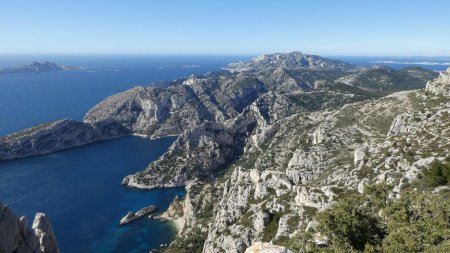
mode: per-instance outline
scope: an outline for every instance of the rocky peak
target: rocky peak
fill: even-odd
[[[42,213],[37,213],[31,228],[26,227],[26,217],[17,217],[9,207],[0,203],[0,252],[31,253],[59,253],[59,251],[55,235],[46,215]]]
[[[435,93],[441,94],[446,96],[450,96],[450,67],[445,71],[441,72],[439,76],[436,80],[428,82],[426,88],[426,89]]]
[[[229,69],[235,72],[240,72],[257,71],[255,72],[264,71],[270,69],[284,68],[287,69],[308,68],[315,69],[341,69],[346,70],[350,69],[355,68],[352,64],[336,60],[321,57],[316,55],[312,55],[304,54],[301,52],[293,52],[289,53],[281,53],[271,54],[259,56],[255,58],[248,62],[233,63],[229,65]]]

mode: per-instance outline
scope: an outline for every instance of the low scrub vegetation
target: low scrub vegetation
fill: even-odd
[[[333,208],[320,213],[315,218],[320,222],[316,229],[299,235],[290,239],[286,244],[290,249],[299,252],[450,252],[450,207],[449,200],[435,194],[414,191],[404,193],[399,200],[393,201],[388,198],[391,187],[385,184],[367,186],[363,194],[355,193],[347,197],[342,198]],[[320,234],[328,239],[328,243],[320,248],[314,243],[314,237]],[[434,168],[443,168],[441,164],[435,163]]]

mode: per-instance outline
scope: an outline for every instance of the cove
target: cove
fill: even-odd
[[[158,207],[158,211],[164,211],[176,195],[184,195],[184,188],[174,188],[145,191],[124,188],[121,184],[122,178],[127,175],[142,170],[151,162],[155,160],[165,152],[175,139],[171,137],[153,140],[132,136],[116,139],[92,144],[47,155],[11,161],[0,162],[0,202],[9,205],[19,215],[26,215],[30,224],[36,212],[43,212],[48,215],[53,226],[62,253],[89,252],[148,252],[153,248],[158,248],[160,244],[169,243],[173,240],[176,234],[174,226],[169,222],[165,223],[144,218],[122,227],[118,225],[119,219],[129,211],[136,211],[142,207],[154,204]]]

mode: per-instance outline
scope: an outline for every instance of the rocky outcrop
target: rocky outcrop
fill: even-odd
[[[129,212],[121,219],[119,223],[120,225],[124,225],[141,218],[155,211],[156,210],[156,206],[154,205],[150,205],[150,206],[142,208],[138,211],[136,213],[130,212]]]
[[[184,186],[190,180],[197,178],[207,179],[214,175],[215,172],[228,163],[241,152],[239,141],[234,131],[227,128],[220,124],[210,122],[192,130],[188,130],[180,136],[176,140],[165,154],[161,158],[154,162],[144,171],[125,177],[122,184],[131,187],[150,189],[161,187],[165,187]]]
[[[65,119],[63,120],[43,124],[8,135],[4,137],[0,137],[0,160],[15,159],[29,156],[45,154],[68,148],[74,147],[86,144],[100,139],[100,136],[91,125],[72,120]]]
[[[449,68],[445,71],[441,72],[439,76],[436,80],[428,82],[426,86],[426,89],[430,91],[435,93],[440,94],[447,96],[450,96],[450,68]]]
[[[0,203],[0,252],[5,253],[59,253],[55,235],[46,215],[42,213],[37,213],[31,228],[27,228],[26,219],[25,217],[19,217],[15,215],[9,207]]]

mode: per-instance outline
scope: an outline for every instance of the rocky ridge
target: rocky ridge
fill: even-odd
[[[74,147],[82,145],[99,140],[100,136],[91,125],[71,120],[66,119],[43,124],[8,135],[4,137],[0,137],[0,160],[14,159],[19,158],[50,153],[67,148]]]
[[[60,252],[58,248],[55,235],[46,215],[42,213],[37,213],[31,228],[25,227],[28,225],[25,217],[17,217],[10,208],[0,203],[0,252],[10,253],[8,252],[25,253],[58,253]]]
[[[231,71],[218,71],[179,79],[166,83],[167,88],[149,87],[138,87],[107,98],[89,111],[82,122],[67,120],[49,123],[0,138],[0,160],[11,159],[48,153],[94,141],[132,134],[146,135],[155,138],[173,135],[181,135],[184,131],[196,128],[207,122],[216,122],[229,127],[236,117],[257,106],[263,107],[276,106],[278,111],[272,114],[262,111],[264,117],[271,116],[276,120],[287,115],[302,111],[318,110],[340,106],[344,104],[369,98],[379,95],[379,90],[368,89],[361,84],[368,80],[383,82],[388,88],[383,90],[388,93],[401,89],[414,89],[435,77],[433,72],[420,69],[405,71],[388,70],[382,73],[370,72],[352,81],[352,76],[365,70],[357,68],[351,64],[296,52],[288,54],[278,54],[259,57],[247,63],[230,64]],[[80,136],[73,136],[71,142],[66,139],[42,138],[40,131],[50,134],[57,131],[79,131]],[[248,65],[247,69],[254,69],[254,71],[241,70],[241,64]],[[33,139],[34,144],[30,146],[28,139]]]
[[[400,92],[378,99],[347,104],[337,109],[313,112],[300,112],[273,123],[257,126],[248,139],[243,155],[229,167],[226,173],[213,182],[196,181],[188,185],[183,209],[173,216],[185,221],[178,239],[165,252],[182,252],[187,249],[205,252],[243,252],[254,243],[262,241],[283,244],[297,233],[316,227],[315,214],[330,207],[339,198],[354,191],[362,191],[364,184],[386,182],[394,186],[390,196],[397,199],[402,192],[414,189],[433,191],[417,183],[418,177],[435,160],[443,160],[450,155],[450,98],[446,92],[450,84],[448,71],[440,74],[436,81],[430,82],[424,90]],[[445,194],[449,187],[437,187],[434,192]],[[204,198],[213,199],[206,205],[201,202]],[[190,243],[194,238],[202,242],[197,244]],[[321,243],[324,239],[318,238],[317,243]]]

